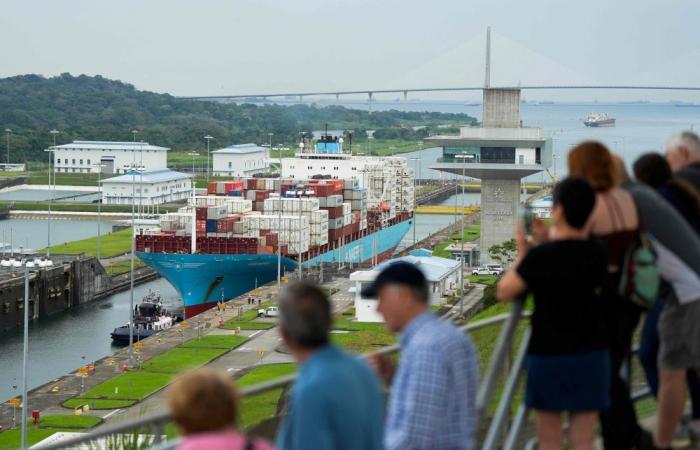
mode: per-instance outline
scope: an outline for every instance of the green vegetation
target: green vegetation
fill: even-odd
[[[148,396],[161,389],[171,382],[175,375],[203,365],[245,342],[247,338],[239,336],[215,335],[210,335],[197,339],[192,339],[143,363],[142,369],[132,370],[114,377],[90,389],[82,395],[64,402],[63,406],[67,408],[74,408],[87,404],[94,409],[111,409],[128,406]]]
[[[470,283],[478,283],[488,285],[493,285],[497,283],[498,277],[493,275],[470,275],[469,278]]]
[[[275,323],[271,322],[256,321],[258,309],[265,308],[271,304],[268,302],[263,302],[259,308],[254,308],[243,313],[240,317],[236,317],[225,322],[220,328],[234,330],[238,328],[242,330],[264,330],[269,329],[275,326]]]
[[[15,449],[20,448],[21,442],[21,430],[17,428],[4,431],[0,434],[0,449]],[[31,427],[27,429],[27,444],[30,446],[35,444],[47,438],[57,432],[62,431],[76,431],[74,430],[52,429],[46,429]]]
[[[226,104],[176,98],[170,95],[136,90],[132,85],[98,76],[75,76],[66,73],[48,79],[38,75],[26,75],[0,79],[0,124],[13,130],[11,141],[11,161],[45,161],[44,149],[51,144],[50,129],[55,127],[61,131],[57,138],[57,144],[83,139],[131,141],[134,126],[139,130],[138,139],[177,150],[197,149],[200,154],[206,154],[203,136],[208,133],[214,136],[213,147],[249,142],[268,143],[268,132],[274,133],[274,144],[283,143],[291,145],[299,141],[299,130],[312,131],[321,129],[327,124],[332,129],[354,129],[353,145],[366,140],[365,130],[375,130],[377,139],[417,139],[437,130],[438,126],[475,123],[475,119],[466,114],[428,112],[376,111],[355,110],[335,105],[320,107],[308,104],[285,106],[271,104]],[[426,126],[425,129],[414,131],[411,126]],[[183,156],[183,163],[192,162]]]
[[[55,212],[92,212],[96,213],[98,208],[97,204],[73,203],[68,204],[64,203],[53,203],[51,209]],[[12,210],[35,211],[46,211],[48,207],[47,202],[6,202],[0,202],[0,208],[7,208],[11,206]],[[127,205],[102,205],[101,210],[104,213],[131,213],[131,206]],[[177,211],[178,207],[166,207],[160,206],[158,212],[173,212]]]
[[[256,395],[247,397],[241,400],[240,416],[241,422],[244,427],[249,427],[269,418],[274,417],[277,411],[278,402],[283,390],[282,388],[278,388]],[[241,387],[249,386],[293,373],[296,369],[295,364],[289,363],[283,364],[273,364],[256,367],[237,380],[238,385]]]
[[[41,417],[39,425],[40,428],[52,428],[75,429],[84,429],[91,428],[101,423],[102,419],[98,417],[86,415],[49,415]],[[32,419],[28,419],[28,424],[31,424]]]
[[[127,253],[131,250],[131,238],[132,230],[130,228],[107,234],[101,236],[101,258],[107,258],[120,255]],[[78,254],[83,253],[90,256],[97,256],[97,237],[93,237],[82,240],[70,242],[53,246],[50,249],[51,253],[58,254]],[[39,253],[46,252],[43,248]]]
[[[156,356],[143,364],[144,370],[154,373],[170,373],[175,374],[184,372],[199,367],[216,358],[227,351],[226,349],[214,348],[188,348],[176,347],[160,355]]]
[[[451,257],[451,254],[444,249],[453,243],[458,244],[461,242],[460,233],[459,232],[452,234],[449,239],[437,245],[433,251],[433,255],[436,256],[447,258]],[[464,229],[464,238],[465,242],[469,242],[477,240],[480,235],[480,222],[476,222],[472,224],[466,225]]]
[[[397,337],[387,331],[383,323],[357,322],[342,316],[335,319],[333,327],[335,330],[348,331],[345,333],[333,333],[331,337],[333,342],[355,353],[364,353],[376,350],[382,347],[396,343]]]
[[[114,276],[130,272],[131,270],[131,260],[125,260],[117,263],[111,264],[105,267],[106,271],[110,276]],[[146,265],[140,259],[136,258],[134,262],[134,268],[138,269]]]

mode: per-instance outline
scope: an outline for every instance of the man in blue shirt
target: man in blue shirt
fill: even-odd
[[[403,262],[397,262],[390,265],[380,273],[372,284],[361,292],[364,298],[379,298],[378,311],[383,315],[386,327],[393,332],[401,332],[400,342],[401,348],[400,363],[396,371],[390,359],[384,356],[374,357],[372,362],[380,376],[392,384],[385,428],[384,442],[386,450],[410,449],[433,450],[472,449],[477,420],[475,406],[478,383],[477,355],[468,336],[447,321],[439,319],[428,310],[429,290],[425,276],[415,265]]]
[[[382,450],[383,416],[384,409],[381,387],[374,373],[364,361],[339,349],[330,343],[329,334],[332,321],[330,304],[325,294],[312,284],[301,282],[288,285],[279,297],[280,331],[283,339],[300,365],[297,381],[291,391],[287,414],[282,423],[276,442],[278,450],[356,450]]]

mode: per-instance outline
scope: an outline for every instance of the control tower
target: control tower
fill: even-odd
[[[522,178],[544,171],[551,165],[552,155],[551,139],[545,139],[543,129],[523,127],[520,117],[520,88],[493,88],[489,86],[490,29],[487,36],[486,82],[483,91],[483,104],[482,125],[478,127],[462,127],[459,135],[433,136],[426,139],[426,143],[442,148],[442,156],[431,169],[481,179],[481,225],[480,244],[481,264],[490,259],[488,249],[493,245],[498,245],[513,238],[519,215],[521,183]]]

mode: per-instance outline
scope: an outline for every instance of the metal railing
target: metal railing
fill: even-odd
[[[89,446],[117,435],[135,435],[138,431],[147,429],[149,434],[152,438],[150,445],[154,448],[161,450],[174,448],[178,442],[170,441],[164,442],[163,438],[166,425],[173,420],[170,412],[160,412],[136,418],[113,424],[104,425],[83,435],[68,439],[41,447],[42,450],[56,450],[80,446]],[[496,351],[484,378],[477,396],[477,409],[480,421],[484,419],[488,405],[491,401],[497,381],[498,376],[508,355],[510,346],[515,336],[515,329],[520,318],[524,316],[521,303],[515,303],[511,312],[495,316],[464,325],[460,328],[466,332],[474,331],[505,322],[501,330]],[[288,386],[296,380],[296,374],[293,374],[241,389],[241,398],[248,397],[275,389]],[[400,348],[398,344],[385,347],[380,350],[362,355],[366,358],[379,354],[391,354],[399,352]],[[503,426],[502,421],[498,421],[499,427]],[[505,393],[511,393],[512,389]]]

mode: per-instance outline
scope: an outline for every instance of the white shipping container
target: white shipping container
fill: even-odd
[[[312,224],[310,226],[310,231],[312,235],[317,234],[327,234],[328,232],[328,222],[324,222],[326,223]]]
[[[325,197],[319,197],[320,207],[336,207],[341,205],[343,200],[343,196],[339,194],[336,194]]]
[[[351,209],[351,204],[348,202],[344,202],[343,204],[342,202],[343,211],[343,215],[346,215],[351,213],[352,207]]]
[[[223,197],[226,199],[224,204],[226,205],[230,214],[240,214],[252,211],[252,201],[247,199],[232,197]]]
[[[217,220],[226,217],[228,214],[228,209],[225,205],[223,206],[211,206],[207,207],[207,219],[215,219]]]
[[[367,208],[367,201],[363,199],[361,200],[352,200],[351,203],[351,210],[355,211],[359,211],[366,210]]]
[[[361,219],[360,224],[360,229],[362,230],[367,229],[367,219]]]
[[[245,234],[248,232],[249,228],[249,224],[245,222],[237,222],[233,224],[232,232],[235,234]]]
[[[324,245],[328,243],[328,235],[326,232],[325,234],[313,235],[314,234],[311,235],[310,244],[312,246],[317,246]]]
[[[333,219],[329,219],[328,224],[328,228],[332,230],[339,229],[343,227],[344,220],[343,217]]]
[[[310,217],[310,223],[313,224],[317,224],[322,223],[327,225],[328,219],[328,211],[326,210],[315,210],[317,211],[312,211]]]
[[[343,216],[343,226],[347,226],[352,224],[352,222],[354,215],[350,214],[347,214]]]
[[[356,187],[358,187],[359,184],[358,179],[354,178],[348,178],[344,180],[344,189],[352,189]]]

